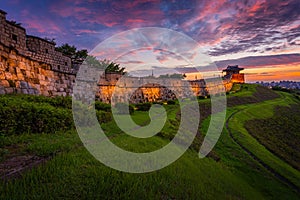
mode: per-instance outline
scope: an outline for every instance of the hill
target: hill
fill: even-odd
[[[203,159],[199,159],[197,150],[208,127],[210,117],[210,99],[198,100],[202,112],[198,135],[192,146],[182,157],[172,164],[158,171],[142,174],[131,174],[117,171],[107,167],[95,159],[83,146],[74,128],[71,110],[71,99],[65,98],[51,98],[22,95],[1,95],[0,100],[0,129],[0,172],[2,179],[0,183],[0,199],[58,199],[204,199],[299,199],[300,175],[298,166],[299,150],[299,100],[292,94],[270,90],[261,86],[245,84],[234,86],[233,90],[228,94],[227,123],[216,146],[209,156]],[[139,139],[128,136],[119,129],[111,118],[109,105],[101,104],[96,105],[98,117],[102,127],[110,138],[112,142],[125,149],[136,152],[148,152],[158,149],[167,144],[177,131],[180,117],[178,103],[163,106],[167,109],[168,119],[164,127],[156,136],[146,139]],[[135,111],[132,115],[133,120],[142,125],[149,123],[148,111]]]

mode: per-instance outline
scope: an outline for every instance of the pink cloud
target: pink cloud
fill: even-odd
[[[23,23],[26,25],[26,29],[32,29],[40,33],[54,33],[61,32],[63,31],[61,27],[57,25],[58,24],[48,18],[42,17],[33,17],[29,19],[29,18],[24,19]]]
[[[58,4],[53,4],[50,9],[51,12],[62,17],[73,17],[83,23],[90,23],[101,24],[110,27],[117,26],[117,25],[129,27],[135,27],[136,24],[140,24],[142,23],[147,26],[156,24],[160,20],[164,18],[163,14],[158,7],[152,7],[145,10],[137,9],[138,6],[145,3],[158,2],[153,0],[144,0],[142,1],[138,1],[119,3],[112,2],[110,6],[107,6],[107,9],[102,9],[95,7],[91,4],[87,8],[80,4],[76,5],[70,3],[62,2]]]
[[[220,12],[220,10],[226,8],[224,5],[225,5],[226,0],[220,0],[216,1],[212,1],[214,2],[208,1],[201,1],[198,6],[198,10],[197,15],[194,16],[189,20],[183,24],[183,28],[186,29],[188,29],[193,25],[198,22],[202,20],[209,19],[211,16],[212,15]]]

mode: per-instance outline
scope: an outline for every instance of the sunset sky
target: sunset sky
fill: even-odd
[[[135,28],[148,27],[157,27],[168,28],[185,34],[197,41],[205,52],[220,70],[230,64],[236,64],[245,68],[246,82],[281,80],[300,80],[300,5],[299,0],[288,0],[282,1],[276,0],[259,1],[251,0],[241,1],[237,0],[195,1],[182,0],[178,1],[173,0],[167,1],[145,0],[130,1],[90,0],[83,1],[79,0],[48,0],[42,1],[20,0],[1,1],[0,8],[8,13],[7,19],[19,22],[27,30],[27,34],[34,35],[41,37],[55,38],[58,45],[65,43],[73,44],[80,49],[84,48],[90,51],[96,47],[99,43],[117,33]]]

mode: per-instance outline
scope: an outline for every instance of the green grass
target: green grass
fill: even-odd
[[[255,161],[229,137],[228,131],[224,129],[218,142],[213,151],[214,156],[220,159],[214,159],[210,157],[199,159],[197,151],[192,148],[185,152],[182,157],[170,165],[158,171],[142,174],[133,174],[120,172],[105,166],[95,159],[83,146],[75,130],[71,130],[64,132],[60,131],[52,134],[34,134],[26,133],[18,135],[0,135],[0,155],[4,161],[15,155],[33,154],[46,157],[53,156],[49,161],[22,174],[22,177],[4,182],[0,182],[0,199],[299,199],[299,195]],[[284,93],[279,93],[279,98],[266,101],[262,98],[257,98],[249,104],[245,100],[238,102],[242,105],[231,107],[227,110],[227,116],[238,110],[242,110],[230,121],[229,125],[234,131],[234,136],[251,150],[256,155],[270,165],[281,174],[296,184],[299,183],[299,171],[295,170],[287,163],[270,152],[260,143],[250,135],[244,127],[247,120],[256,119],[267,119],[274,115],[274,107],[278,105],[287,106],[297,101],[292,96]],[[158,135],[147,139],[141,139],[129,136],[123,133],[113,120],[100,125],[112,142],[126,150],[136,152],[150,152],[168,144],[176,133],[179,126],[178,105],[166,105],[168,120]],[[236,86],[235,93],[229,94],[229,98],[249,98],[259,90],[256,85],[250,85],[246,84],[241,87]],[[148,125],[149,121],[149,112],[135,111],[131,118],[139,125]],[[205,110],[206,118],[202,120],[200,130],[204,135],[209,123],[209,112]],[[209,99],[199,100],[201,105],[209,104]],[[208,109],[203,105],[203,109]]]
[[[274,110],[273,118],[260,119],[256,119],[248,120],[244,125],[248,132],[254,137],[263,145],[276,155],[287,162],[291,165],[298,170],[300,169],[300,162],[299,164],[300,156],[300,103],[296,104],[292,104],[288,106],[276,106]]]
[[[274,113],[274,107],[279,105],[283,106],[287,106],[295,102],[294,98],[290,94],[284,93],[279,93],[283,96],[275,100],[267,101],[260,103],[246,106],[244,105],[237,108],[241,112],[239,112],[230,120],[229,127],[233,130],[233,134],[236,139],[244,146],[248,149],[256,156],[264,162],[270,166],[277,172],[286,178],[298,187],[300,187],[300,172],[292,167],[284,161],[272,153],[268,150],[254,138],[251,136],[245,128],[245,123],[250,120],[255,119],[262,119],[271,118]]]
[[[238,83],[234,84],[231,91],[229,92],[230,96],[247,97],[251,96],[256,90],[257,85],[251,84],[236,84]]]
[[[221,163],[229,168],[231,172],[245,181],[252,187],[261,194],[262,194],[264,199],[297,199],[297,195],[295,191],[287,186],[283,183],[267,170],[262,167],[258,162],[254,160],[238,145],[230,138],[228,131],[224,127],[224,129],[213,151],[219,158]],[[202,123],[201,130],[205,133],[208,127],[209,123],[209,119],[207,119]],[[227,117],[228,117],[237,110],[233,108],[227,110]]]
[[[115,198],[126,199],[168,199],[172,198],[181,199],[199,199],[199,197],[207,199],[223,198],[228,199],[237,199],[250,197],[261,198],[261,195],[252,188],[245,182],[233,174],[226,167],[210,159],[199,160],[196,152],[190,150],[183,155],[180,159],[171,165],[159,171],[145,174],[130,174],[116,171],[105,166],[96,160],[81,146],[70,151],[65,151],[59,154],[44,165],[25,173],[23,177],[2,185],[0,191],[0,199],[40,199],[45,198],[55,199],[59,198],[68,199],[96,198],[107,199]],[[126,135],[112,139],[119,145],[126,143],[132,144],[131,149],[150,148],[166,142],[161,137],[154,137],[147,145],[138,143],[133,145],[132,141]],[[75,137],[77,137],[76,133],[70,133]],[[40,138],[35,141],[40,143]],[[52,138],[47,138],[52,142]],[[55,143],[59,142],[55,140]]]

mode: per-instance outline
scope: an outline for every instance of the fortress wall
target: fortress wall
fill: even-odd
[[[0,38],[0,42],[9,47],[14,48],[21,52],[25,52],[26,50],[26,30],[23,28],[8,21],[6,21],[6,19],[2,17],[1,20],[0,32],[1,34]]]
[[[183,80],[179,79],[160,79],[149,77],[143,78],[127,77],[123,77],[119,74],[110,73],[102,76],[101,77],[98,83],[98,90],[96,95],[96,99],[106,103],[111,103],[111,97],[117,102],[125,102],[129,98],[130,103],[139,103],[161,101],[173,100],[177,98],[181,98],[190,97],[192,93],[196,96],[208,96],[208,90],[206,84],[204,80],[188,81]],[[220,85],[218,91],[223,91],[222,88],[223,85]],[[112,96],[114,93],[114,97]]]
[[[75,74],[68,74],[51,70],[51,66],[48,64],[36,61],[18,53],[16,50],[13,50],[6,46],[0,43],[0,94],[18,93],[29,94],[39,94],[47,96],[66,96],[72,93],[73,82],[75,81]]]
[[[55,44],[46,40],[32,36],[27,36],[24,28],[10,21],[6,20],[6,13],[0,9],[0,94],[14,93],[35,94],[39,94],[47,96],[60,95],[66,96],[72,93],[73,82],[75,81],[76,72],[72,68],[71,58],[63,55],[59,52],[55,51]]]
[[[27,45],[28,51],[26,52],[26,56],[38,61],[43,62],[50,64],[52,69],[56,71],[60,71],[68,73],[75,73],[71,66],[72,65],[71,60],[72,59],[68,57],[63,55],[62,53],[55,50],[55,44],[51,42],[42,39],[34,36],[27,36]]]
[[[24,28],[6,20],[6,13],[0,9],[0,94],[14,93],[35,94],[39,94],[47,96],[52,96],[61,95],[65,96],[73,94],[72,93],[76,75],[76,70],[72,68],[72,63],[70,58],[55,50],[55,44],[44,39],[33,36],[27,36]],[[116,73],[109,73],[100,77],[98,84],[98,88],[95,88],[96,98],[97,99],[107,103],[111,102],[112,95],[115,91],[114,99],[118,102],[124,102],[128,97],[132,103],[149,102],[171,100],[177,97],[189,97],[191,92],[196,96],[206,96],[213,91],[216,93],[224,91],[224,86],[226,91],[230,90],[234,82],[244,83],[244,74],[232,74],[224,79],[222,84],[217,84],[212,80],[207,80],[183,81],[179,79],[157,79],[153,77],[142,78],[124,77]],[[82,94],[84,97],[86,92],[82,86]],[[81,77],[84,84],[90,84],[84,81],[85,77]],[[99,73],[92,73],[91,76]],[[94,77],[95,81],[99,77]],[[187,87],[193,89],[191,91]]]
[[[31,36],[26,35],[26,29],[7,20],[6,19],[6,13],[0,9],[0,43],[5,46],[17,51],[19,55],[26,56],[36,61],[43,62],[49,64],[52,70],[60,72],[67,73],[75,74],[77,72],[72,67],[72,63],[70,58],[55,50],[55,44],[39,37]]]

